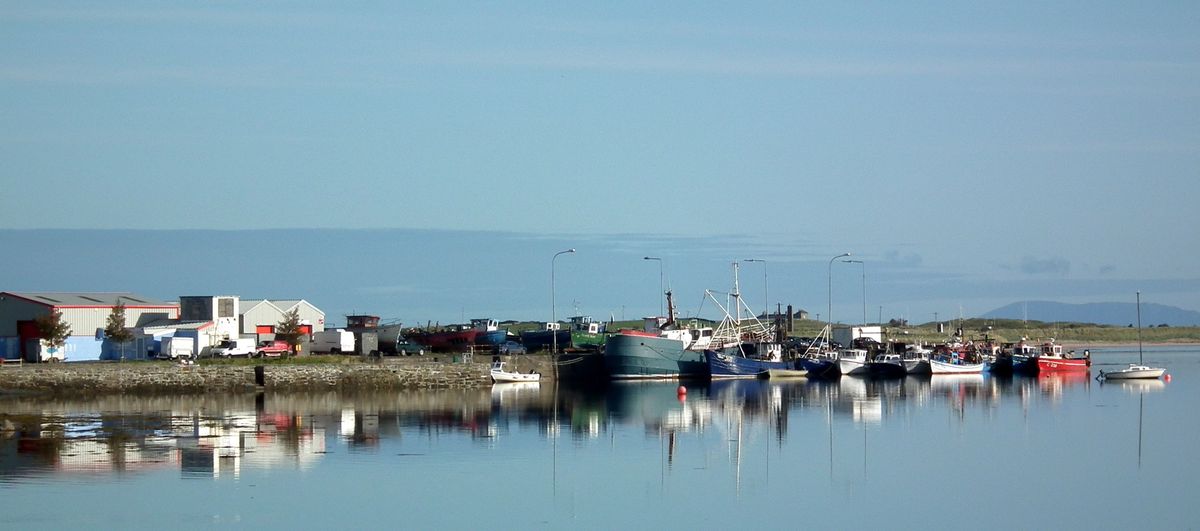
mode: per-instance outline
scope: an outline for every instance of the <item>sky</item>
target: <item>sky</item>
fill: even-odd
[[[442,249],[441,259],[475,266],[458,274],[493,277],[492,262],[435,240],[453,235],[497,234],[519,241],[529,273],[519,281],[544,290],[544,264],[555,251],[574,246],[581,278],[641,275],[636,282],[658,284],[637,255],[665,255],[677,291],[699,299],[705,289],[729,289],[729,262],[750,258],[767,259],[767,284],[806,309],[835,303],[835,315],[904,308],[907,316],[978,314],[1017,300],[1110,301],[1143,291],[1143,300],[1200,310],[1200,52],[1200,3],[1057,2],[603,3],[8,2],[0,4],[0,229],[112,229],[248,231],[291,228],[401,230],[419,257]],[[613,283],[590,314],[612,313],[616,297],[641,310],[656,309],[657,289]],[[36,268],[4,280],[13,290],[74,285],[85,263],[52,276]],[[462,303],[430,302],[427,318],[448,321]],[[302,248],[320,248],[344,232],[312,231]],[[188,275],[210,275],[218,292],[222,278],[201,264],[179,264]],[[451,284],[445,268],[430,268],[422,283]],[[827,263],[845,251],[864,264]],[[743,275],[761,276],[760,263],[745,263]],[[763,297],[756,281],[745,288],[748,299]],[[546,313],[531,306],[506,310],[523,314]]]

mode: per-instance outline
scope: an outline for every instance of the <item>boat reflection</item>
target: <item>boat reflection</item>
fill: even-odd
[[[1155,393],[1165,390],[1167,385],[1162,379],[1118,379],[1116,380],[1103,380],[1101,387],[1105,389],[1116,388],[1131,394]]]
[[[716,429],[736,431],[738,440],[753,427],[783,442],[789,434],[789,425],[809,416],[823,422],[840,418],[872,426],[915,409],[945,408],[962,414],[970,408],[989,409],[1014,400],[1024,408],[1055,406],[1067,392],[1092,385],[1087,374],[1060,373],[1038,377],[967,375],[910,376],[902,379],[867,379],[848,377],[835,381],[777,380],[728,380],[688,383],[685,394],[678,393],[679,382],[618,382],[591,388],[531,383],[495,385],[491,389],[393,392],[270,394],[190,397],[114,397],[76,400],[15,397],[0,398],[0,482],[25,477],[89,474],[121,474],[174,468],[186,477],[237,478],[247,469],[312,468],[326,459],[328,448],[343,448],[349,453],[379,451],[380,447],[418,441],[433,445],[442,436],[464,436],[488,446],[518,432],[536,433],[548,438],[569,437],[580,442],[600,438],[619,430],[638,430],[649,438],[664,438],[673,451],[678,434]],[[1140,393],[1161,391],[1167,385],[1160,380],[1107,382],[1102,386]]]

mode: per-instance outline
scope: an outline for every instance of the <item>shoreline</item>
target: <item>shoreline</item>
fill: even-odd
[[[0,395],[35,395],[78,396],[112,394],[157,394],[254,393],[262,391],[317,391],[451,389],[475,389],[491,387],[489,359],[465,362],[400,359],[369,361],[348,358],[336,362],[313,364],[264,363],[260,364],[202,364],[187,366],[165,361],[52,363],[0,366]],[[522,370],[538,370],[546,381],[553,379],[553,366],[548,357],[530,356],[519,361]],[[257,384],[256,367],[262,367],[262,385]]]

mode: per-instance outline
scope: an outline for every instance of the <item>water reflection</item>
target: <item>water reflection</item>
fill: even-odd
[[[565,436],[579,442],[599,438],[622,428],[640,430],[645,437],[665,440],[667,467],[674,461],[678,434],[718,429],[739,445],[745,428],[764,428],[782,446],[797,415],[808,415],[829,420],[847,419],[864,427],[878,425],[893,416],[916,409],[946,409],[960,416],[971,408],[988,409],[1014,402],[1023,408],[1056,407],[1068,393],[1100,386],[1086,374],[1054,374],[1037,378],[966,375],[878,380],[847,377],[837,381],[806,381],[726,380],[688,385],[687,395],[677,394],[677,382],[620,382],[593,389],[560,388],[550,383],[501,384],[485,390],[347,394],[252,395],[217,397],[114,397],[91,400],[51,400],[10,396],[0,400],[0,482],[64,475],[117,475],[176,469],[186,478],[238,478],[246,469],[311,469],[326,459],[327,449],[339,448],[351,453],[376,452],[385,442],[413,435],[457,434],[488,444],[525,430],[553,440]],[[1156,380],[1103,383],[1133,394],[1163,391],[1167,384]],[[734,449],[735,464],[740,456],[740,446]]]

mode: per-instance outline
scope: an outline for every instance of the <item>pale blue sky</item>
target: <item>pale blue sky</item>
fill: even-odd
[[[569,243],[574,237],[669,234],[702,249],[709,235],[757,234],[746,245],[713,244],[713,261],[759,256],[814,266],[846,249],[867,260],[870,271],[897,267],[896,290],[910,277],[923,281],[891,303],[933,308],[961,299],[978,313],[1017,299],[1046,299],[1047,285],[1093,286],[1060,301],[1109,300],[1144,283],[1161,292],[1153,301],[1200,310],[1197,266],[1200,255],[1200,2],[944,3],[521,3],[85,3],[0,2],[0,228],[396,228],[507,231]],[[987,293],[931,296],[925,278],[968,279]],[[820,294],[826,278],[796,278]]]

